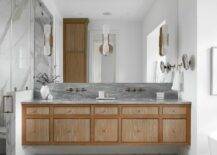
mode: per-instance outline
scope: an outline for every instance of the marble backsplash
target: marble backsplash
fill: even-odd
[[[110,84],[96,83],[82,83],[78,84],[74,83],[62,83],[60,84],[50,84],[49,86],[52,96],[53,94],[54,99],[71,100],[94,99],[99,96],[98,95],[98,91],[104,91],[109,94],[109,97],[113,97],[117,99],[138,98],[144,98],[155,99],[156,97],[156,92],[165,92],[165,99],[178,99],[178,94],[176,91],[172,91],[171,88],[172,84],[166,83],[157,84],[147,83],[140,83],[136,84],[126,83],[114,83]],[[35,89],[34,94],[34,98],[37,99],[41,99],[40,92],[40,88],[38,85]],[[67,90],[71,90],[72,91],[67,91]]]

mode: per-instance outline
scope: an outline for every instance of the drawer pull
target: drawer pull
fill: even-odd
[[[70,109],[67,111],[68,114],[72,112]]]
[[[72,132],[69,130],[67,130],[67,134],[70,134]]]
[[[105,113],[107,111],[103,110],[102,109],[102,113]]]
[[[32,113],[35,114],[37,113],[37,109],[35,109],[35,111],[34,109]]]

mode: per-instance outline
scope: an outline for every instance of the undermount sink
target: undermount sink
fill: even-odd
[[[116,98],[111,97],[101,98],[97,97],[99,98],[96,98],[96,100],[116,100]]]
[[[154,99],[146,98],[130,98],[132,99],[127,99],[125,100],[134,101],[156,101]]]

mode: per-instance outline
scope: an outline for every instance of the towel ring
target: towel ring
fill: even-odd
[[[165,70],[168,74],[168,72],[172,70],[172,69],[177,67],[177,69],[182,68],[182,67],[186,70],[190,70],[188,69],[194,70],[195,68],[195,58],[193,54],[190,58],[190,60],[187,54],[183,54],[182,57],[182,62],[175,65],[172,65],[169,63],[164,64],[166,63],[162,61],[160,63],[160,68],[162,73],[165,73]]]
[[[166,70],[167,74],[170,70],[171,72],[171,69],[176,67],[176,65],[172,65],[169,63],[168,62],[165,66],[165,64],[162,60],[160,63],[160,66],[162,73],[165,73]]]

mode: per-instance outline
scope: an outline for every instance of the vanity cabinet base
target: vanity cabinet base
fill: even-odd
[[[46,104],[22,103],[22,112],[23,116],[22,121],[22,144],[25,145],[68,145],[100,145],[125,144],[130,145],[159,144],[175,144],[190,145],[191,137],[191,104],[146,104],[131,105],[127,104],[110,105],[106,104],[99,105],[89,104],[90,105],[70,104]]]

